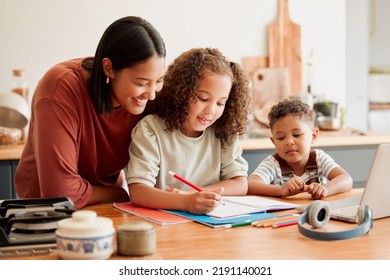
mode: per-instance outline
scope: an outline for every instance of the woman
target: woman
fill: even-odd
[[[131,141],[131,132],[133,128],[142,117],[147,101],[155,99],[155,94],[162,88],[165,71],[165,45],[160,35],[150,23],[139,17],[126,17],[113,22],[103,34],[93,58],[80,58],[60,63],[48,71],[40,81],[33,96],[31,117],[28,138],[15,175],[16,192],[22,198],[66,196],[72,199],[78,209],[92,204],[129,201],[127,192],[123,169],[129,161],[128,148]]]

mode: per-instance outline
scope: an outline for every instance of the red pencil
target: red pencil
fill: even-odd
[[[290,220],[282,222],[279,222],[272,225],[273,228],[279,228],[288,226],[295,225],[298,223],[298,220],[296,219],[292,220]]]
[[[173,176],[173,177],[187,185],[196,190],[200,192],[201,190],[202,192],[202,189],[196,185],[190,182],[178,175],[171,171],[169,171],[169,174]]]
[[[201,192],[202,191],[204,190],[202,189],[196,185],[188,181],[182,177],[178,175],[171,171],[168,172],[168,173],[175,178],[180,181],[189,186],[197,191]],[[222,205],[226,205],[225,204],[222,200],[222,198],[220,202]]]

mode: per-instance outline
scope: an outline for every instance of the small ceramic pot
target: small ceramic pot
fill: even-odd
[[[122,255],[135,256],[141,256],[151,254],[155,252],[156,246],[156,236],[154,228],[151,224],[140,221],[135,222],[129,222],[122,224],[117,227],[117,248],[118,254]]]
[[[58,222],[58,227],[56,231],[57,251],[59,255],[62,259],[108,259],[114,253],[114,234],[115,232],[112,220],[104,217],[97,217],[97,215],[94,211],[84,210],[80,210],[73,213],[71,218],[63,219]]]

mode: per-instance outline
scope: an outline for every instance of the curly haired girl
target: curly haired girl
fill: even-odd
[[[163,89],[157,95],[156,99],[149,104],[152,114],[145,117],[132,132],[132,142],[129,148],[130,160],[128,165],[127,182],[129,186],[131,202],[144,207],[182,210],[197,214],[205,214],[217,207],[222,195],[245,195],[247,191],[247,178],[248,164],[242,156],[242,151],[237,137],[244,133],[247,126],[247,116],[251,107],[249,88],[244,72],[238,64],[228,61],[219,50],[211,48],[194,48],[180,55],[169,67],[165,77]],[[197,192],[178,181],[168,174],[173,171],[202,187],[203,191]]]

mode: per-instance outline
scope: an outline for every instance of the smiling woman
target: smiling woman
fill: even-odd
[[[94,57],[74,59],[57,64],[48,71],[39,82],[32,100],[32,113],[28,138],[15,175],[16,192],[22,198],[67,196],[73,200],[77,208],[93,204],[129,200],[123,171],[129,159],[127,151],[131,140],[132,129],[143,116],[147,101],[155,98],[155,92],[160,90],[165,72],[165,45],[160,35],[152,25],[142,18],[130,16],[117,20],[108,27],[101,38]]]

